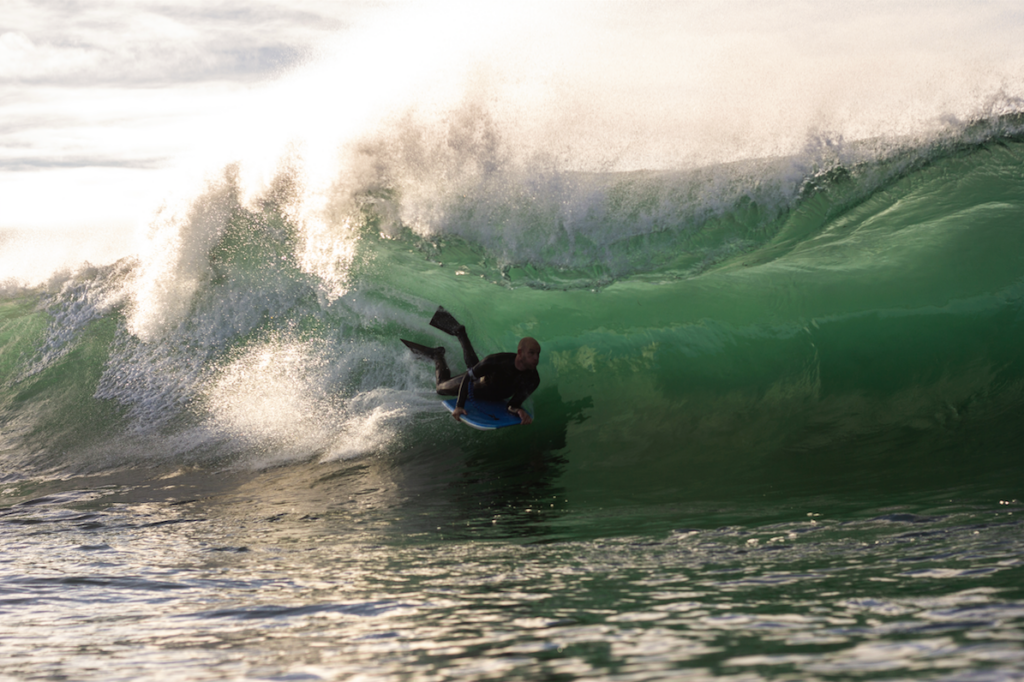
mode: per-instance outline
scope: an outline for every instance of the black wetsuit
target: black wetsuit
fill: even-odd
[[[539,385],[539,375],[536,369],[521,371],[515,367],[516,353],[496,353],[479,360],[463,328],[456,334],[461,344],[465,361],[470,370],[452,378],[443,353],[434,358],[436,369],[436,390],[439,395],[458,396],[457,407],[465,409],[465,404],[471,391],[474,399],[496,401],[508,399],[507,409],[511,412],[518,410],[526,399]]]
[[[448,381],[438,385],[438,393],[445,395],[458,395],[457,407],[464,409],[471,390],[474,398],[478,400],[499,401],[508,399],[507,410],[514,413],[539,385],[539,373],[534,369],[519,371],[515,365],[516,353],[505,352],[488,355],[465,373]],[[451,390],[457,382],[457,392]]]

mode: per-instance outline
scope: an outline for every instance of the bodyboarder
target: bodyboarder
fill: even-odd
[[[506,411],[519,416],[522,424],[532,424],[532,419],[528,412],[522,408],[522,403],[539,386],[539,375],[536,369],[539,362],[540,344],[531,337],[525,337],[519,341],[516,353],[505,352],[488,355],[481,361],[472,346],[464,326],[442,307],[438,307],[429,324],[459,339],[467,369],[465,373],[452,377],[445,358],[445,349],[441,346],[432,348],[400,339],[416,355],[434,361],[435,367],[436,390],[439,395],[459,396],[452,415],[458,422],[466,413],[466,404],[471,392],[475,400],[501,401],[508,399]]]

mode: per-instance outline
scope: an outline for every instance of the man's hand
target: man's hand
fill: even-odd
[[[467,412],[464,408],[456,407],[452,413],[453,418],[457,421],[461,422],[461,416],[467,414]]]
[[[516,412],[520,418],[523,425],[527,425],[532,423],[532,417],[524,409],[520,408],[516,410]]]

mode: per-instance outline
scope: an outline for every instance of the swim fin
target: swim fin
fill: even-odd
[[[443,358],[445,353],[444,347],[440,347],[432,348],[403,339],[399,339],[416,355],[418,355],[430,360],[435,361],[439,358]]]
[[[441,306],[439,306],[429,323],[432,326],[453,336],[458,336],[465,331],[464,326],[459,323],[452,315]]]

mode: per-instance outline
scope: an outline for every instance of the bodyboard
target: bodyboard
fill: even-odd
[[[506,403],[497,401],[488,401],[468,400],[465,407],[467,414],[461,417],[461,421],[467,425],[480,430],[492,430],[509,426],[516,426],[521,424],[520,418],[516,415],[508,412],[506,408]],[[457,403],[457,398],[442,401],[449,412],[453,412]]]

